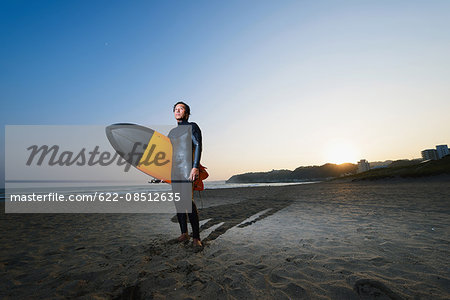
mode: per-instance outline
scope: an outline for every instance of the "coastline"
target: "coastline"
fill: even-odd
[[[202,251],[195,250],[190,244],[178,244],[172,240],[179,234],[178,225],[171,214],[0,214],[3,231],[0,267],[3,279],[0,297],[6,299],[34,297],[43,298],[83,297],[112,298],[220,298],[275,298],[356,299],[381,295],[392,298],[425,298],[444,299],[450,296],[449,254],[450,220],[450,182],[434,178],[430,181],[408,180],[395,182],[329,182],[271,187],[253,187],[207,190],[202,193],[203,209],[200,199],[196,199],[200,212],[202,235],[206,245]]]

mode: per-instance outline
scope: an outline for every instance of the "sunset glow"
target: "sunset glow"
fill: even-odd
[[[325,153],[325,160],[328,162],[337,164],[348,163],[355,163],[359,160],[358,153],[355,147],[350,142],[344,141],[333,141],[327,146]]]

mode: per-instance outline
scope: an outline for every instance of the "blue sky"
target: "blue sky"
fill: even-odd
[[[171,105],[182,98],[192,106],[191,120],[199,124],[204,134],[205,148],[203,163],[208,166],[213,179],[225,179],[236,173],[296,167],[349,160],[354,163],[363,157],[371,161],[419,157],[421,150],[450,142],[448,126],[450,67],[450,1],[133,1],[1,1],[0,18],[0,86],[2,102],[1,117],[2,124],[109,124],[119,122],[131,122],[141,124],[173,124]]]

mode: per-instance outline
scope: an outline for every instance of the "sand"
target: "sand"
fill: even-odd
[[[179,228],[172,215],[164,214],[4,214],[0,214],[1,233],[0,268],[0,299],[48,298],[123,299],[272,299],[450,299],[450,182],[439,180],[406,180],[393,182],[325,183],[293,186],[208,190],[202,194],[203,204],[198,200],[202,229],[201,235],[206,246],[202,249],[193,248],[191,243],[178,243],[173,240],[179,235]]]

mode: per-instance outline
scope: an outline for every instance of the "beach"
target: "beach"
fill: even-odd
[[[179,243],[174,240],[179,234],[179,227],[173,214],[7,214],[1,212],[0,299],[50,298],[113,299],[402,299],[450,299],[450,183],[447,178],[357,182],[328,182],[299,185],[206,190],[196,199],[201,221],[201,237],[204,242],[204,249],[193,248],[191,243]]]

